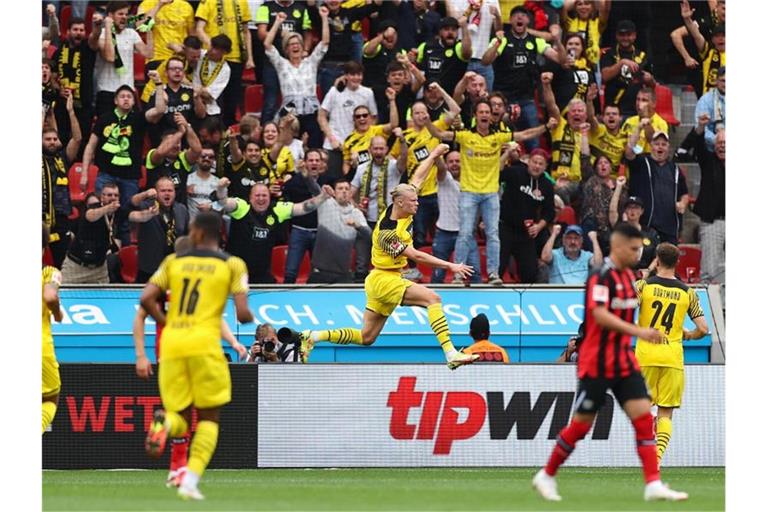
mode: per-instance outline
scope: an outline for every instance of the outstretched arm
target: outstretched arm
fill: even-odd
[[[334,190],[328,185],[323,185],[320,194],[304,201],[293,205],[292,212],[292,217],[295,217],[305,215],[317,210],[318,207],[329,198],[334,196]]]
[[[434,268],[441,268],[449,270],[467,280],[474,272],[473,267],[460,263],[453,263],[436,257],[430,254],[417,250],[410,244],[402,253],[409,259],[418,263],[422,263]]]
[[[420,189],[429,172],[433,165],[435,165],[436,161],[449,151],[449,146],[446,144],[438,144],[431,152],[429,156],[419,164],[409,183],[418,189]]]

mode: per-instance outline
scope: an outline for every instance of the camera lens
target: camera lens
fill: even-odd
[[[274,351],[276,347],[275,343],[271,341],[268,341],[264,342],[263,347],[264,352],[274,352]]]

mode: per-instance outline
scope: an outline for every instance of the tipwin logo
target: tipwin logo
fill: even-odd
[[[507,440],[515,425],[517,440],[534,440],[552,410],[547,439],[553,440],[569,420],[575,393],[571,392],[540,392],[532,407],[532,393],[524,391],[514,392],[506,403],[503,391],[488,391],[485,395],[468,391],[416,391],[416,376],[400,377],[396,391],[389,393],[387,406],[392,408],[389,430],[393,439],[405,441],[422,440],[434,440],[433,455],[449,455],[454,442],[474,439],[482,429],[487,417],[490,440]],[[592,440],[607,440],[610,434],[614,405],[613,399],[608,395],[604,406],[598,413],[592,433]],[[419,409],[420,415],[415,423],[409,423],[409,413],[414,408]]]

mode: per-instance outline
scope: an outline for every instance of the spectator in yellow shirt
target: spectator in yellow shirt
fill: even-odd
[[[644,123],[644,127],[640,132],[640,136],[636,144],[633,148],[635,154],[646,153],[651,153],[651,148],[650,141],[654,132],[669,132],[668,124],[660,115],[656,113],[656,96],[655,89],[649,87],[645,87],[637,94],[636,101],[636,107],[637,115],[628,118],[624,123],[621,130],[622,135],[629,137],[643,119],[649,119],[649,123]]]

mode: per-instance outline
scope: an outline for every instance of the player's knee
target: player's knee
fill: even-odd
[[[428,290],[425,297],[425,301],[426,301],[428,306],[441,303],[441,299],[439,295],[437,295],[434,291],[430,290]]]
[[[648,412],[632,420],[633,427],[634,427],[637,440],[649,440],[655,438],[654,431],[654,424],[653,417],[650,412]]]
[[[376,338],[376,336],[374,333],[370,332],[363,331],[361,334],[362,340],[363,345],[367,345],[365,346],[371,345],[375,342]]]

